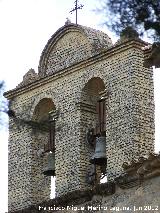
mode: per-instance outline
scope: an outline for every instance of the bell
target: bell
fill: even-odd
[[[55,176],[55,152],[50,153],[52,152],[48,153],[47,159],[48,163],[47,167],[44,168],[43,174],[47,176]]]
[[[106,150],[106,137],[102,136],[98,137],[96,137],[96,144],[95,153],[90,160],[90,163],[98,165],[100,165],[100,166],[105,164],[107,163]]]

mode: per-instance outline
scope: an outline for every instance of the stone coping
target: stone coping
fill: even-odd
[[[65,207],[68,205],[78,205],[85,202],[90,201],[91,201],[93,196],[96,195],[107,196],[111,195],[115,193],[115,183],[113,182],[109,182],[105,183],[99,184],[97,186],[92,189],[84,190],[78,190],[71,192],[68,193],[62,196],[51,199],[47,201],[45,201],[39,204],[33,205],[27,208],[21,210],[15,211],[11,211],[8,213],[34,213],[41,212],[44,210],[39,210],[39,206],[44,207],[57,206],[61,206]],[[54,211],[53,209],[52,212]]]
[[[130,188],[136,186],[140,184],[145,180],[158,176],[160,176],[160,154],[150,153],[148,154],[150,155],[140,157],[137,161],[133,160],[130,162],[124,162],[122,166],[125,172],[125,174],[115,179],[119,187],[123,189],[128,188]]]

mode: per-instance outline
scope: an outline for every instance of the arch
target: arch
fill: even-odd
[[[50,130],[51,132],[49,121],[49,112],[56,109],[55,105],[51,97],[48,96],[44,97],[44,94],[42,94],[38,96],[34,102],[32,109],[32,117],[31,117],[33,122],[36,123],[36,128],[33,128],[32,136],[33,138],[32,144],[32,148],[34,149],[36,154],[34,154],[32,158],[33,162],[37,162],[32,164],[32,173],[33,179],[38,180],[35,184],[36,188],[35,189],[35,194],[38,193],[44,200],[44,196],[48,199],[50,198],[51,190],[51,178],[44,176],[44,171],[48,165],[48,161],[47,154],[49,146],[52,143],[52,148],[53,147],[52,138],[50,137],[51,133]]]
[[[52,100],[51,98],[44,98],[42,99],[41,99],[37,105],[35,107],[34,112],[32,118],[32,120],[39,122],[45,121],[49,119],[49,112],[56,109],[55,105]]]
[[[55,47],[56,44],[65,36],[70,33],[74,33],[76,32],[80,34],[78,35],[83,35],[88,45],[88,50],[78,58],[78,60],[82,60],[87,57],[91,57],[91,56],[96,54],[100,52],[102,48],[104,51],[104,47],[106,49],[111,46],[112,46],[112,42],[108,35],[100,31],[92,29],[93,28],[86,27],[79,25],[73,24],[69,24],[62,27],[57,31],[53,35],[49,40],[46,45],[42,53],[40,58],[39,65],[38,69],[39,75],[43,76],[46,75],[46,71],[48,63],[48,60],[52,51]],[[69,54],[70,48],[73,49],[74,49],[74,44],[72,47],[72,42],[67,49],[68,50],[64,49],[64,52],[68,52],[66,53]],[[81,41],[79,41],[79,45],[81,49]],[[85,47],[84,50],[82,51],[85,51]],[[76,59],[75,62],[77,62]],[[60,67],[63,68],[65,67]]]
[[[86,158],[85,169],[83,165],[84,172],[85,170],[88,175],[88,173],[87,172],[93,169],[90,163],[90,159],[94,156],[95,152],[95,150],[96,138],[101,136],[105,137],[106,131],[106,114],[105,99],[103,99],[106,95],[105,85],[103,80],[99,77],[91,77],[85,84],[81,92],[81,102],[80,100],[81,108],[80,106],[81,112],[81,123],[82,129],[81,127],[82,145],[84,152],[83,150],[82,158]],[[101,173],[102,173],[100,168],[99,167],[96,169],[97,181],[101,180],[100,179]],[[88,183],[90,184],[94,184],[94,179]],[[90,136],[92,137],[88,137],[88,135]],[[85,142],[87,141],[88,143]]]
[[[81,95],[81,101],[84,102],[82,101],[91,102],[89,103],[95,105],[95,104],[100,97],[100,93],[104,93],[105,89],[105,85],[103,80],[99,77],[91,77],[93,78],[89,79],[87,83],[85,83],[85,85],[82,90]]]
[[[106,96],[106,92],[105,85],[103,81],[100,77],[94,77],[89,80],[88,81],[83,88],[81,94],[81,102],[84,107],[85,105],[84,110],[88,109],[87,110],[87,112],[83,113],[82,112],[81,120],[83,123],[87,116],[87,124],[85,120],[87,127],[90,122],[92,128],[94,128],[95,134],[102,134],[99,132],[103,131],[103,134],[106,130],[106,104],[105,100]],[[84,113],[85,115],[83,119],[83,117]],[[82,107],[81,107],[82,109],[84,108]],[[102,100],[103,98],[103,102]]]
[[[32,106],[30,110],[30,119],[32,120],[34,115],[36,106],[37,106],[42,99],[50,99],[54,104],[56,109],[57,107],[57,101],[55,97],[53,100],[53,95],[55,96],[56,94],[51,94],[50,90],[49,93],[45,92],[47,93],[42,92],[42,93],[35,96],[34,95],[34,100],[32,102]]]
[[[105,85],[103,81],[100,77],[92,77],[92,78],[87,81],[89,82],[87,82],[82,90],[82,91],[87,90],[89,91],[87,92],[91,92],[92,90],[92,93],[97,94],[100,92],[104,91],[105,89]]]

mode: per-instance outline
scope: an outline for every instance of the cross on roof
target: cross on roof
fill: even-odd
[[[75,1],[75,7],[70,11],[71,15],[75,10],[76,12],[76,25],[77,23],[77,10],[79,9],[83,9],[81,8],[85,5],[80,4],[79,6],[78,4],[78,0]]]

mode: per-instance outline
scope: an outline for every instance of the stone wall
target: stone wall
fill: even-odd
[[[75,212],[79,212],[83,213],[92,212],[104,213],[109,212],[111,213],[118,212],[122,213],[127,212],[138,212],[142,213],[147,212],[155,212],[155,213],[160,211],[160,205],[159,207],[160,199],[160,193],[158,189],[160,182],[160,177],[157,177],[153,179],[145,182],[141,185],[132,188],[122,189],[117,186],[116,187],[116,191],[114,194],[110,195],[107,196],[98,194],[93,196],[91,201],[82,203],[81,205],[68,205],[68,207],[65,207],[65,213],[66,212],[70,213]],[[64,212],[64,211],[55,211],[58,212]],[[41,206],[41,209],[43,209],[43,206]]]
[[[122,166],[123,162],[129,161],[133,158],[148,154],[148,152],[153,150],[154,134],[154,108],[153,85],[153,74],[152,69],[143,68],[143,52],[140,48],[146,44],[142,41],[133,39],[119,43],[96,55],[64,69],[60,70],[53,75],[46,75],[46,69],[43,76],[40,71],[41,78],[27,85],[8,92],[6,95],[11,101],[11,108],[15,113],[16,117],[10,120],[9,159],[9,211],[21,209],[34,204],[39,203],[43,200],[48,200],[50,192],[50,178],[43,176],[42,171],[47,159],[38,154],[47,140],[47,133],[36,129],[28,125],[23,125],[24,121],[33,121],[36,107],[41,100],[47,98],[51,100],[59,114],[56,124],[55,144],[56,148],[56,196],[60,196],[72,191],[85,189],[91,187],[86,181],[86,176],[90,166],[89,160],[94,151],[86,143],[86,133],[88,129],[96,124],[96,115],[94,109],[95,101],[102,89],[106,88],[106,142],[107,168],[108,180],[112,180],[123,172]],[[84,105],[88,99],[93,106],[87,112]],[[86,85],[89,85],[90,80],[94,82],[89,89]],[[71,48],[75,48],[75,44],[70,43]],[[84,38],[79,31],[79,38]],[[64,34],[63,40],[68,39]],[[83,51],[77,53],[86,54]],[[15,123],[21,120],[20,124]],[[100,79],[96,81],[93,79]]]
[[[23,209],[23,211],[16,211],[13,213],[36,213],[40,212],[44,213],[52,212],[63,213],[61,212],[74,213],[72,212],[85,213],[89,212],[93,213],[95,212],[102,213],[112,213],[121,212],[119,213],[129,212],[131,213],[136,212],[143,213],[148,212],[152,212],[156,213],[160,211],[160,205],[159,207],[160,199],[159,185],[160,183],[160,176],[148,180],[131,188],[121,189],[117,184],[113,183],[106,183],[98,185],[95,189],[86,191],[76,191],[68,194],[68,196],[63,196],[59,198],[56,198],[52,200],[40,203],[40,204]]]

